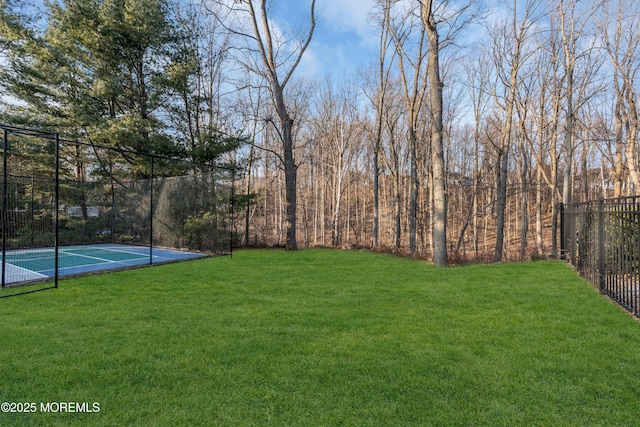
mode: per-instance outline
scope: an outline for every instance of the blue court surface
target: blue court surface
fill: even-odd
[[[101,244],[88,246],[71,246],[59,247],[58,254],[58,267],[59,277],[125,268],[146,265],[207,257],[206,254],[154,248],[135,246],[111,244]],[[55,277],[55,248],[39,248],[7,251],[5,261],[5,283],[14,283],[47,279]]]

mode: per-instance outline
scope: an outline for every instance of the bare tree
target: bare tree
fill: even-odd
[[[376,65],[376,77],[372,79],[375,83],[369,87],[365,87],[364,92],[374,106],[376,118],[375,125],[375,129],[373,133],[373,151],[372,155],[373,171],[373,212],[372,235],[372,246],[377,248],[380,244],[380,195],[380,158],[383,130],[383,113],[385,105],[385,94],[394,57],[387,61],[388,52],[392,41],[389,32],[389,22],[390,0],[381,0],[380,4],[376,6],[381,10],[382,18],[380,22],[379,51],[378,63]]]
[[[473,184],[471,204],[467,218],[467,223],[473,218],[473,234],[474,238],[473,243],[475,257],[479,256],[479,209],[478,202],[481,183],[481,127],[486,114],[488,101],[487,90],[488,81],[490,78],[490,74],[488,61],[489,55],[486,55],[485,49],[481,49],[478,56],[466,64],[465,69],[467,76],[467,84],[469,87],[469,94],[472,105],[474,122],[473,127]],[[464,237],[464,228],[460,235],[457,247],[459,249]]]
[[[640,130],[640,115],[637,104],[638,93],[637,88],[637,75],[640,69],[637,59],[640,48],[640,33],[637,29],[640,24],[640,12],[637,2],[618,0],[617,8],[614,1],[603,1],[602,10],[603,21],[600,27],[601,35],[613,68],[613,75],[612,84],[615,91],[615,105],[614,109],[615,123],[616,159],[615,170],[615,196],[622,196],[623,151],[630,181],[630,193],[636,194],[640,188],[640,165],[638,161],[638,134]],[[614,29],[610,21],[609,14],[614,14],[615,24]],[[626,132],[626,150],[624,146]]]
[[[422,3],[421,15],[428,37],[429,52],[428,65],[428,72],[430,83],[431,138],[431,156],[433,180],[433,199],[434,207],[433,230],[433,260],[435,265],[443,267],[448,265],[446,238],[447,208],[447,199],[445,186],[446,178],[443,144],[442,140],[443,132],[443,102],[442,93],[443,85],[440,73],[440,40],[438,32],[438,22],[434,16],[433,0]]]
[[[511,145],[513,117],[520,75],[521,68],[532,52],[527,50],[526,44],[538,17],[536,9],[540,4],[540,0],[527,0],[524,13],[520,17],[517,9],[518,1],[514,0],[510,7],[511,21],[498,26],[492,30],[494,46],[493,57],[498,79],[502,83],[493,89],[495,100],[504,113],[504,119],[497,148],[498,158],[498,169],[496,211],[496,242],[494,256],[494,261],[501,261],[503,257],[505,214],[507,199],[507,177],[509,170],[509,156]],[[499,87],[502,92],[498,92]]]
[[[403,95],[400,92],[398,80],[395,80],[387,86],[384,94],[385,100],[383,112],[384,125],[381,152],[381,158],[389,172],[391,180],[387,185],[390,201],[389,205],[393,206],[392,220],[389,224],[393,245],[400,250],[402,234],[401,220],[402,216],[402,201],[403,177],[407,161],[407,150],[400,135],[405,131],[403,118],[406,114],[406,106],[402,99]]]
[[[417,158],[419,117],[424,104],[427,85],[427,74],[425,69],[427,52],[425,27],[418,18],[419,14],[417,7],[423,8],[419,3],[415,4],[386,0],[384,10],[384,14],[388,16],[386,19],[387,29],[393,40],[399,71],[399,75],[407,111],[406,121],[408,134],[410,163],[409,204],[409,254],[414,254],[416,250],[418,181],[418,162]]]
[[[536,229],[535,233],[536,251],[539,255],[544,254],[543,225],[543,209],[545,204],[551,205],[551,240],[552,256],[557,256],[557,224],[561,195],[558,185],[558,142],[562,97],[563,78],[560,72],[561,67],[559,49],[558,35],[554,28],[555,23],[552,19],[548,37],[542,37],[536,63],[535,84],[537,88],[537,98],[531,106],[534,125],[537,132],[523,135],[529,140],[531,154],[534,158],[536,163]],[[544,188],[545,184],[549,190],[550,200],[543,200]]]
[[[578,112],[592,95],[586,92],[594,76],[595,71],[599,68],[597,59],[593,63],[595,38],[591,37],[587,30],[592,16],[598,8],[588,6],[578,10],[578,0],[557,0],[556,9],[559,16],[559,27],[563,56],[565,91],[564,95],[566,103],[564,152],[565,158],[565,166],[563,174],[563,181],[562,202],[566,204],[573,201],[572,186],[573,169],[575,146],[575,126]]]
[[[312,131],[315,136],[315,146],[323,148],[322,167],[326,168],[329,179],[330,186],[333,191],[331,198],[331,245],[336,246],[342,246],[345,240],[345,229],[348,230],[350,205],[345,202],[345,194],[349,195],[352,183],[348,179],[354,168],[354,160],[361,140],[362,128],[358,115],[357,94],[354,90],[355,86],[345,82],[337,91],[331,81],[327,79],[322,89],[316,89],[316,118],[312,126]]]
[[[242,61],[244,66],[250,71],[260,75],[267,83],[278,121],[275,125],[282,144],[285,179],[286,219],[286,249],[297,250],[296,228],[297,197],[297,166],[294,154],[294,123],[287,103],[285,90],[310,43],[315,29],[315,0],[311,0],[308,32],[301,39],[289,38],[280,35],[274,28],[275,24],[270,18],[270,9],[267,4],[269,0],[236,0],[231,4],[217,0],[211,0],[226,6],[228,12],[227,16],[216,16],[231,32],[243,38],[247,43]],[[247,22],[241,22],[239,27],[233,28],[226,22],[231,17],[241,16],[243,12],[249,26],[248,30],[241,26]],[[259,8],[254,7],[255,2]]]
[[[528,77],[522,80],[517,97],[517,113],[519,121],[518,147],[519,149],[519,188],[521,200],[520,203],[520,243],[519,258],[521,261],[525,259],[528,242],[529,219],[528,212],[528,194],[530,161],[531,155],[528,147],[533,145],[530,135],[533,135],[532,123],[528,117],[531,112],[529,106],[532,102],[533,92],[532,88],[533,82],[532,73],[529,73]]]

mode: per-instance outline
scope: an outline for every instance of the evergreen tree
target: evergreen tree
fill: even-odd
[[[179,9],[169,0],[55,0],[47,3],[46,25],[39,32],[28,27],[29,20],[21,7],[22,3],[3,3],[0,41],[8,59],[8,67],[2,72],[2,80],[9,94],[22,102],[11,110],[24,124],[58,130],[65,136],[88,139],[97,144],[113,146],[138,152],[195,158],[200,161],[212,161],[222,153],[236,148],[241,140],[218,133],[217,123],[203,119],[204,112],[212,114],[212,94],[203,97],[201,88],[204,80],[204,70],[212,65],[202,63],[211,59],[200,55],[198,46],[202,29],[186,18],[178,19],[172,11]],[[137,176],[148,175],[148,164],[134,166]]]

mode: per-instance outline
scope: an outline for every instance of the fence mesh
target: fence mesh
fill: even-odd
[[[148,248],[149,262],[154,263],[153,249],[166,248],[210,254],[230,253],[232,240],[232,216],[233,170],[226,168],[143,154],[80,142],[61,140],[57,135],[3,126],[2,198],[2,287],[48,279],[35,271],[53,271],[56,283],[60,248],[75,246],[118,244]],[[64,269],[73,274],[73,260],[65,260]],[[89,262],[92,255],[86,255],[78,264]],[[20,259],[16,264],[11,259]]]

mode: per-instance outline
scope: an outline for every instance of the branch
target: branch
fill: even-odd
[[[290,69],[282,83],[282,88],[284,88],[295,70],[300,62],[303,55],[311,41],[315,27],[316,23],[315,18],[315,1],[317,0],[312,0],[311,9],[311,16],[310,18],[311,22],[311,26],[307,37],[297,57],[295,62]]]

